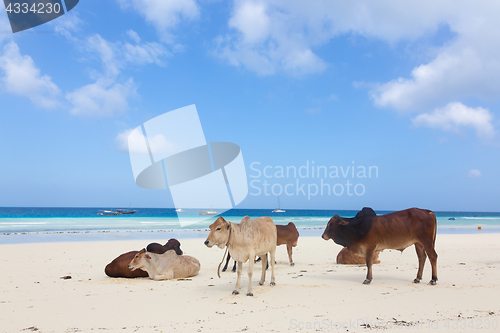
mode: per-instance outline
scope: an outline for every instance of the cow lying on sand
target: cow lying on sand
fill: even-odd
[[[337,263],[338,264],[355,265],[353,264],[360,265],[364,264],[366,263],[366,259],[358,255],[354,254],[349,251],[347,247],[344,247],[338,254],[336,259]],[[379,251],[375,251],[373,257],[373,264],[377,264],[380,263],[380,259],[379,261],[378,258],[380,252]]]
[[[148,277],[148,273],[140,269],[132,271],[127,267],[130,262],[139,251],[131,251],[121,255],[115,259],[105,267],[105,274],[110,277],[120,277],[129,278],[144,277]],[[173,249],[177,254],[182,255],[183,253],[180,247],[180,243],[177,239],[172,238],[163,246],[157,243],[152,243],[147,246],[147,251],[155,253],[160,254]]]
[[[145,251],[147,250],[142,248],[134,257],[127,267],[132,270],[141,269],[147,272],[149,277],[154,280],[166,280],[184,278],[197,275],[200,269],[200,263],[196,258],[185,255],[179,255],[173,250],[169,250],[162,254],[157,254]]]
[[[275,272],[274,272],[277,235],[276,227],[270,217],[261,217],[252,220],[248,215],[242,219],[240,224],[228,222],[220,216],[210,227],[210,233],[204,244],[210,248],[215,245],[222,249],[227,246],[230,254],[238,263],[237,272],[237,280],[233,295],[239,294],[240,283],[243,263],[249,261],[248,275],[249,281],[247,296],[253,296],[252,289],[252,276],[253,272],[254,258],[258,256],[264,259],[269,251],[271,255],[271,285],[275,286]],[[259,284],[263,285],[266,273],[266,262],[262,261],[262,274]]]
[[[299,233],[294,223],[290,222],[288,225],[276,225],[277,231],[277,246],[286,244],[287,248],[287,252],[289,257],[289,261],[291,266],[295,265],[292,258],[292,247],[296,247],[299,236]],[[224,268],[222,270],[223,272],[227,270],[228,264],[232,256],[228,255]],[[236,260],[232,270],[234,273],[236,270]],[[267,263],[266,269],[268,269],[269,264]],[[255,262],[260,262],[260,257],[257,261]]]
[[[386,249],[394,249],[402,251],[409,246],[414,245],[418,256],[419,266],[414,283],[420,283],[426,258],[428,255],[432,268],[432,276],[430,284],[436,284],[437,278],[437,254],[434,248],[437,227],[436,216],[432,211],[423,209],[413,208],[379,216],[370,208],[365,207],[353,218],[343,218],[336,215],[331,218],[322,236],[326,240],[331,239],[336,243],[348,248],[350,252],[366,258],[367,274],[364,284],[369,284],[372,279],[372,268],[374,252]]]

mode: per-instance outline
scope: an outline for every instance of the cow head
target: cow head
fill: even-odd
[[[210,234],[209,235],[204,243],[207,247],[211,247],[215,245],[222,249],[225,247],[228,241],[230,232],[230,223],[226,221],[223,217],[219,217],[216,221],[209,226],[210,230]]]
[[[132,271],[145,267],[146,261],[151,259],[150,255],[146,253],[146,249],[144,248],[136,254],[130,263],[129,262],[128,268],[132,270]]]
[[[341,219],[338,215],[334,215],[329,221],[322,236],[324,240],[334,239],[337,230],[341,221]]]
[[[180,248],[180,242],[176,239],[172,238],[164,245],[167,250],[175,250],[175,251],[178,255],[182,255],[183,253],[183,252]]]
[[[336,215],[331,218],[322,236],[323,239],[327,240],[331,239],[336,243],[345,247],[347,247],[361,239],[367,235],[372,225],[372,222],[376,214],[371,208],[366,207],[359,211],[354,218],[343,218]]]

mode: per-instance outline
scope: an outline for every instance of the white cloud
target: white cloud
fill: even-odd
[[[128,98],[136,96],[136,86],[131,78],[123,84],[116,83],[112,81],[108,81],[100,79],[94,83],[81,87],[70,93],[66,94],[66,98],[73,106],[70,111],[70,114],[82,116],[112,116],[116,114],[124,113],[128,108]]]
[[[480,107],[474,108],[469,107],[459,102],[451,102],[444,107],[436,109],[431,113],[426,113],[416,116],[412,121],[415,126],[435,128],[451,131],[458,132],[461,128],[465,128],[469,127],[474,129],[478,137],[485,138],[489,138],[493,137],[495,133],[492,121],[493,117],[489,110]]]
[[[108,41],[97,34],[89,37],[83,42],[81,47],[92,54],[97,55],[103,66],[103,75],[108,78],[116,77],[120,73],[122,69],[129,65],[135,65],[156,64],[162,66],[164,58],[171,55],[164,46],[155,42],[138,43],[134,44]],[[137,36],[136,40],[140,41],[140,37],[134,32]]]
[[[475,169],[471,169],[468,174],[468,178],[469,177],[473,178],[482,177],[482,174],[480,170]]]
[[[449,102],[467,98],[475,98],[485,101],[497,100],[500,93],[500,59],[498,55],[500,48],[500,44],[497,37],[500,32],[500,24],[497,18],[500,11],[500,2],[486,2],[472,3],[465,1],[450,5],[446,14],[440,6],[430,12],[434,14],[435,22],[447,26],[455,37],[437,49],[435,57],[428,62],[417,66],[412,70],[409,78],[400,77],[380,85],[370,93],[376,106],[391,108],[399,112],[421,111],[425,109],[434,108]]]
[[[178,150],[175,145],[167,141],[165,137],[161,134],[157,134],[152,137],[149,137],[148,139],[151,151],[156,154],[169,155],[178,151]]]
[[[163,45],[153,42],[146,42],[148,43],[134,45],[127,43],[123,45],[122,53],[124,61],[128,63],[139,65],[148,64],[154,63],[162,67],[163,63],[162,58],[170,54]]]
[[[57,85],[53,83],[51,77],[47,75],[42,75],[31,57],[27,55],[21,55],[18,45],[12,41],[4,45],[3,52],[0,56],[0,68],[4,75],[0,77],[0,81],[3,89],[10,93],[29,98],[35,106],[49,109],[54,108],[60,105],[59,98],[61,92]]]
[[[115,139],[119,144],[118,149],[125,151],[130,151],[131,153],[144,154],[150,153],[144,147],[144,141],[148,142],[150,148],[152,153],[156,153],[163,154],[167,155],[178,151],[175,145],[167,141],[164,135],[158,134],[147,140],[142,133],[138,133],[137,131],[133,131],[133,129],[128,129],[118,134]]]
[[[48,24],[55,26],[55,31],[63,35],[69,39],[72,39],[72,33],[81,31],[81,28],[84,23],[84,21],[80,19],[77,11],[72,11],[58,18],[57,20],[51,21]]]
[[[118,149],[124,151],[130,151],[131,153],[142,154],[148,154],[148,150],[143,148],[145,148],[144,145],[145,138],[143,134],[132,130],[134,129],[127,129],[117,135],[115,139],[118,143]]]
[[[370,40],[380,40],[392,45],[402,42],[408,43],[432,36],[438,31],[449,30],[451,37],[440,45],[425,49],[419,54],[427,57],[407,75],[383,82],[375,88],[369,87],[371,96],[376,106],[393,109],[399,112],[422,112],[435,109],[454,101],[464,101],[471,98],[481,101],[497,100],[500,95],[500,43],[498,37],[500,33],[500,22],[497,17],[500,12],[500,2],[491,1],[473,2],[462,0],[445,0],[441,1],[421,0],[396,1],[388,0],[372,1],[368,0],[348,1],[319,0],[311,2],[300,0],[234,0],[231,15],[228,21],[228,31],[218,36],[214,44],[214,54],[233,66],[242,67],[261,75],[272,75],[278,73],[297,75],[322,72],[329,66],[315,51],[340,35],[362,36]]]
[[[102,38],[98,33],[87,38],[85,42],[82,46],[89,52],[97,54],[102,63],[104,70],[104,75],[107,77],[116,77],[120,72],[119,67],[122,67],[122,65],[117,57],[120,55],[119,51],[116,46],[116,45]]]
[[[148,22],[154,25],[164,41],[171,43],[173,42],[173,37],[171,30],[179,24],[181,20],[193,20],[199,17],[200,12],[198,4],[195,0],[118,0],[118,1],[123,9],[131,8],[133,10],[141,14],[146,20]]]
[[[127,30],[127,32],[126,32],[129,38],[133,40],[135,43],[139,43],[140,41],[140,37],[137,32],[134,32],[136,31],[129,29],[131,30]]]
[[[125,81],[120,77],[122,70],[128,66],[150,64],[163,65],[163,58],[170,54],[163,45],[152,42],[140,43],[140,36],[135,32],[130,30],[126,33],[137,43],[135,44],[108,41],[98,34],[93,35],[80,42],[81,49],[97,57],[102,64],[103,68],[102,72],[91,71],[91,76],[96,82],[79,88],[72,92],[66,94],[66,98],[72,105],[70,112],[75,115],[88,116],[110,116],[123,113],[129,108],[129,99],[137,96],[137,87],[132,78]]]
[[[217,37],[215,54],[236,66],[243,66],[262,75],[273,74],[280,71],[294,75],[322,72],[327,68],[327,63],[316,54],[312,49],[328,43],[334,38],[343,34],[351,34],[380,39],[392,44],[404,39],[411,40],[436,31],[441,24],[446,24],[450,7],[456,7],[453,1],[447,0],[437,3],[430,1],[407,1],[403,3],[389,0],[373,1],[366,0],[354,1],[340,1],[320,0],[312,2],[306,2],[302,0],[235,0],[231,17],[228,22],[230,30],[228,34]]]
[[[239,30],[243,35],[243,43],[247,43],[250,44],[263,41],[268,37],[270,30],[270,19],[266,13],[266,7],[263,3],[259,3],[251,1],[246,1],[236,8],[234,13],[229,22],[229,27]]]

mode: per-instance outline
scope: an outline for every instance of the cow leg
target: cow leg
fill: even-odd
[[[373,260],[374,248],[369,248],[371,249],[367,249],[365,255],[366,253],[366,255],[367,275],[365,280],[364,280],[363,284],[370,284],[372,280],[372,270]]]
[[[228,254],[225,265],[222,270],[222,272],[225,272],[227,270],[228,264],[230,260],[231,257],[229,253]]]
[[[247,296],[253,296],[252,289],[252,282],[253,268],[255,256],[254,255],[250,255],[250,257],[248,269],[248,274],[249,282],[247,292]]]
[[[424,249],[431,263],[432,271],[432,277],[430,282],[431,286],[436,284],[438,279],[437,276],[437,258],[438,256],[434,248],[433,243],[429,243],[431,244],[424,244]]]
[[[237,280],[235,288],[232,293],[234,295],[238,295],[239,293],[240,284],[242,269],[242,262],[238,261],[237,274]]]
[[[419,263],[419,267],[418,269],[417,276],[414,280],[413,282],[415,283],[419,283],[422,279],[423,271],[426,259],[426,256],[423,245],[419,243],[415,243],[415,247]]]
[[[170,270],[162,274],[155,275],[154,278],[155,281],[166,280],[170,280],[174,279],[174,274],[173,270]]]
[[[275,254],[276,248],[274,247],[270,252],[271,269],[272,274],[271,277],[271,281],[270,285],[273,286],[275,286],[276,285],[275,280]]]
[[[267,254],[266,252],[265,258],[265,262],[264,259],[261,257],[258,258],[261,259],[262,269],[261,279],[259,283],[261,285],[263,285],[265,281],[266,269],[266,265],[268,265]]]
[[[234,261],[234,265],[232,271],[232,272],[236,272],[237,268],[237,263],[238,262]]]
[[[292,245],[291,243],[287,243],[286,245],[287,247],[287,251],[289,258],[290,265],[293,266],[295,265],[292,258]]]

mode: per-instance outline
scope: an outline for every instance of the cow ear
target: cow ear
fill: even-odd
[[[147,254],[144,256],[148,259],[151,259],[151,257]]]
[[[226,227],[228,231],[230,228],[230,224],[228,223]]]

